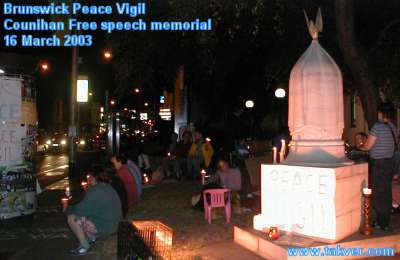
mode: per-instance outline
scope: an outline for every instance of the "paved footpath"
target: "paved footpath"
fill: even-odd
[[[62,196],[62,191],[47,191],[38,196],[39,208],[34,218],[17,220],[10,222],[0,222],[0,260],[12,260],[21,259],[38,260],[71,259],[69,250],[76,247],[77,243],[67,225],[64,214],[61,212],[61,208],[59,203]],[[95,251],[88,255],[83,257],[74,257],[74,259],[99,259]]]
[[[63,195],[63,190],[48,190],[38,197],[39,209],[35,215],[34,219],[17,221],[9,223],[0,222],[0,260],[52,260],[77,259],[90,260],[105,259],[95,247],[88,255],[80,257],[70,257],[69,250],[77,246],[77,242],[66,224],[65,216],[61,211],[60,200]],[[260,259],[259,257],[236,245],[232,242],[225,242],[206,247],[194,253],[207,259],[244,259]],[[394,199],[400,202],[400,185],[393,185],[393,194]],[[393,217],[393,226],[400,230],[400,217]],[[104,245],[99,243],[99,248]],[[106,257],[107,260],[112,258]],[[113,247],[117,245],[109,245]]]

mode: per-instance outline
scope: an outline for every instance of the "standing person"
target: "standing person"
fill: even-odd
[[[364,151],[369,151],[370,159],[370,168],[372,176],[372,185],[373,207],[377,217],[376,223],[383,231],[390,231],[390,217],[392,205],[392,180],[395,168],[394,152],[395,152],[398,141],[398,133],[396,127],[391,122],[394,112],[394,108],[392,104],[388,103],[384,103],[380,105],[378,112],[378,122],[375,123],[372,128],[365,144],[358,148]]]
[[[188,166],[188,177],[194,179],[195,179],[199,176],[202,166],[209,167],[214,151],[210,141],[204,142],[202,134],[198,131],[195,131],[193,135],[193,142],[189,151],[187,164]]]
[[[128,207],[131,208],[135,206],[137,204],[138,200],[138,194],[137,192],[135,180],[133,176],[126,165],[126,158],[122,156],[118,155],[119,156],[113,156],[111,157],[111,161],[113,164],[117,172],[117,174],[124,184],[125,189],[127,193],[128,201]]]
[[[95,171],[91,173],[93,177],[89,188],[82,201],[77,204],[69,206],[66,208],[65,212],[67,216],[68,224],[74,234],[80,243],[79,247],[71,251],[72,256],[86,255],[90,247],[95,241],[97,237],[114,233],[117,231],[119,222],[122,218],[122,213],[120,200],[115,190],[108,184],[100,181],[99,175],[100,171]]]

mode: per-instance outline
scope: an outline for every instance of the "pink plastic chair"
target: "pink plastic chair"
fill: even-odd
[[[205,214],[205,219],[209,222],[207,223],[211,224],[212,215],[211,214],[211,209],[213,208],[222,207],[226,208],[225,209],[226,220],[228,224],[230,222],[231,214],[231,197],[230,190],[228,189],[208,189],[203,191],[204,210]],[[207,199],[208,196],[208,201]]]

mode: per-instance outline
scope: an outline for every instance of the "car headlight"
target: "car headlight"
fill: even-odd
[[[86,141],[85,143],[85,140],[81,140],[80,143],[80,145],[85,145]]]
[[[66,145],[67,143],[67,141],[65,140],[61,140],[61,145]]]
[[[52,143],[52,141],[51,140],[47,140],[46,143],[47,145],[51,145]]]

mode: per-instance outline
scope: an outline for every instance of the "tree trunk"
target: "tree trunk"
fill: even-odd
[[[365,117],[368,123],[368,127],[371,127],[377,119],[377,112],[379,100],[379,94],[378,90],[374,85],[374,78],[373,73],[368,63],[367,57],[367,53],[359,47],[356,41],[354,30],[354,0],[335,0],[335,10],[337,34],[339,45],[343,56],[352,73],[362,105]]]

